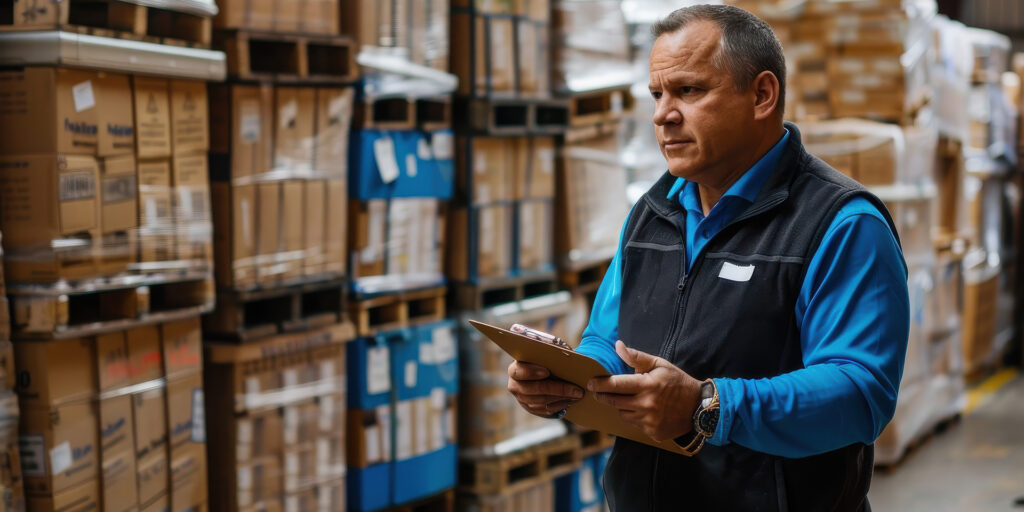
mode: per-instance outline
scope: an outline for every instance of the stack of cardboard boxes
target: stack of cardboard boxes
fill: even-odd
[[[178,270],[183,267],[205,269],[211,257],[209,199],[206,177],[207,123],[206,91],[204,83],[53,68],[26,68],[4,71],[0,77],[0,94],[9,106],[0,120],[5,137],[0,142],[0,194],[6,206],[0,220],[5,236],[7,274],[12,281],[38,283],[81,280],[124,273]]]
[[[199,320],[193,319],[80,338],[38,342],[18,342],[15,347],[16,364],[21,375],[17,390],[22,413],[19,445],[29,511],[61,510],[83,504],[106,510],[172,511],[205,510],[207,485],[203,387],[201,373],[201,348]]]
[[[232,84],[210,86],[211,107],[211,173],[216,247],[215,272],[218,285],[228,288],[272,287],[291,282],[336,278],[345,275],[348,136],[352,115],[353,89],[340,87],[295,87]]]
[[[346,367],[345,344],[351,331],[342,324],[308,332],[278,336],[248,345],[213,344],[208,346],[207,387],[209,394],[211,453],[210,473],[216,485],[211,486],[211,509],[219,510],[346,510]]]
[[[459,366],[453,321],[442,322],[383,333],[354,341],[348,346],[348,426],[348,473],[349,511],[372,511],[416,501],[452,488],[456,481],[456,420]]]
[[[217,6],[219,10],[212,23],[216,29],[240,29],[258,31],[316,34],[337,34],[339,27],[339,0],[301,0],[285,3],[266,0],[261,1],[220,0]]]
[[[10,326],[7,309],[8,308],[2,270],[0,270],[0,512],[16,512],[24,510],[25,500],[18,446],[19,420],[19,410],[17,397],[15,393],[16,375],[14,364],[14,349],[10,339]]]
[[[445,0],[344,0],[341,7],[341,32],[354,37],[361,51],[367,54],[379,53],[399,57],[414,65],[424,66],[439,71],[447,72],[449,67],[449,2]]]

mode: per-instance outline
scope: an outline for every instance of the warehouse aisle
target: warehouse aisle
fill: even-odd
[[[918,511],[938,512],[947,511],[1001,511],[1024,510],[1024,376],[1019,376],[982,401],[977,408],[965,415],[961,421],[928,441],[908,456],[901,465],[891,471],[876,470],[869,496],[873,509],[880,512],[891,511],[911,512]]]

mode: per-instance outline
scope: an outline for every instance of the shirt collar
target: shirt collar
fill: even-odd
[[[784,134],[776,144],[729,188],[723,197],[737,197],[752,203],[777,165],[789,139],[790,133],[787,128]],[[686,186],[688,182],[683,178],[677,178],[666,197],[671,198],[678,195],[680,204],[686,209],[700,211],[696,188]]]

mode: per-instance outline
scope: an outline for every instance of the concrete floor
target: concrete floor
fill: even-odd
[[[1024,512],[1024,376],[1018,376],[989,395],[980,396],[978,406],[964,415],[962,419],[911,452],[898,466],[890,470],[876,470],[868,497],[875,512],[1012,511]]]

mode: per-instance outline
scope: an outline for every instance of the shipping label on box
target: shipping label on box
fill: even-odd
[[[136,153],[139,158],[165,158],[171,156],[171,139],[170,112],[168,88],[168,81],[164,79],[145,78],[134,75],[133,80],[133,91],[137,146]]]
[[[94,360],[94,348],[92,339],[68,339],[15,344],[16,366],[19,372],[18,387],[19,400],[21,408],[49,409],[53,406],[71,401],[89,399],[96,391],[96,367],[90,362]]]
[[[93,403],[87,401],[63,405],[53,409],[27,409],[21,411],[21,433],[19,439],[19,448],[26,493],[32,495],[56,494],[84,482],[95,481],[98,477],[98,449],[96,445],[98,420]]]
[[[314,89],[302,88],[279,87],[275,89],[274,143],[274,169],[300,173],[307,172],[312,169],[313,155],[314,115],[316,102]]]
[[[199,81],[171,80],[170,86],[172,149],[175,154],[196,153],[205,153],[209,148],[209,125],[206,83]]]
[[[4,106],[4,115],[0,117],[0,133],[5,134],[0,140],[0,154],[15,154],[61,153],[91,155],[96,155],[99,133],[99,117],[96,90],[98,74],[84,71],[38,67],[31,67],[18,70],[0,72],[0,101]]]
[[[100,195],[101,199],[101,220],[100,225],[102,233],[110,233],[127,230],[137,227],[138,189],[136,161],[133,155],[126,155],[116,157],[104,158],[102,162]]]
[[[106,73],[99,73],[96,80],[94,90],[98,120],[98,137],[97,156],[108,157],[119,155],[133,155],[135,147],[135,132],[132,91],[129,77],[125,75]]]

